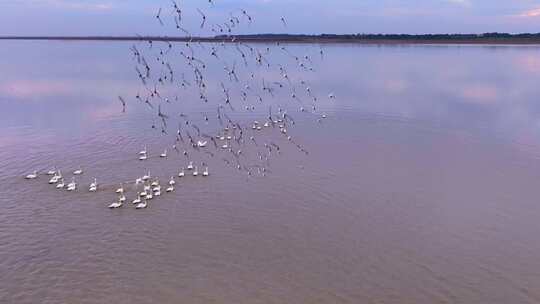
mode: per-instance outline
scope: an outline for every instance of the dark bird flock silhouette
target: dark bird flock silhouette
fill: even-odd
[[[135,75],[142,88],[132,96],[118,96],[121,113],[129,112],[131,107],[143,107],[153,122],[149,127],[157,135],[170,138],[170,146],[158,149],[161,162],[171,158],[170,151],[183,163],[165,185],[165,194],[174,192],[177,181],[188,176],[210,176],[209,159],[222,161],[234,171],[250,177],[264,177],[271,173],[271,161],[281,155],[285,144],[306,155],[309,151],[291,133],[299,118],[303,120],[310,119],[319,125],[327,118],[326,114],[319,112],[318,107],[322,100],[332,101],[336,96],[332,93],[323,94],[320,98],[309,84],[309,74],[317,71],[315,63],[324,60],[324,52],[321,46],[304,45],[300,48],[292,48],[282,43],[246,43],[236,38],[235,33],[255,22],[251,14],[240,8],[230,12],[224,20],[211,20],[203,8],[195,8],[194,16],[198,16],[201,25],[194,31],[210,31],[221,40],[202,41],[189,30],[185,24],[187,8],[174,1],[167,7],[157,9],[155,15],[156,22],[165,29],[171,27],[187,38],[180,42],[168,41],[166,37],[154,40],[140,36],[139,40],[129,48],[134,64]],[[151,199],[161,196],[162,190],[159,180],[148,172],[142,176],[123,183],[115,190],[118,199],[107,206],[112,209],[123,207],[127,199],[125,195],[131,189],[135,193],[132,202],[136,209],[145,209]],[[50,176],[49,184],[68,191],[78,191],[76,177],[83,174],[82,168],[75,169],[70,183],[66,184],[61,171],[56,168],[43,173]],[[172,112],[187,100],[198,103],[201,110],[197,113]],[[154,157],[145,146],[137,155],[139,161],[144,162]],[[99,185],[95,177],[87,190],[91,192],[99,192]],[[277,22],[283,28],[290,26],[282,16]],[[25,178],[31,180],[40,177],[36,170]],[[205,4],[210,9],[216,5],[213,0]],[[299,49],[309,54],[295,54]],[[123,187],[125,183],[133,184],[131,188]]]

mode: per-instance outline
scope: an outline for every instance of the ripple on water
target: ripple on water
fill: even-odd
[[[136,211],[129,203],[119,211],[105,208],[117,196],[112,192],[120,183],[150,171],[164,182],[188,163],[186,158],[171,151],[167,161],[155,157],[172,143],[169,137],[156,136],[145,116],[135,110],[124,115],[101,111],[95,115],[97,97],[68,101],[78,106],[60,111],[54,124],[32,122],[0,129],[0,303],[180,303],[349,303],[368,302],[399,303],[538,303],[540,282],[537,263],[540,246],[535,240],[540,209],[535,199],[538,195],[538,147],[529,120],[532,115],[508,121],[506,113],[516,113],[505,104],[469,104],[458,94],[447,98],[448,82],[440,80],[431,67],[443,71],[456,65],[471,64],[474,79],[486,80],[474,54],[491,59],[511,81],[499,85],[527,86],[528,76],[507,68],[509,56],[523,51],[473,49],[461,52],[457,62],[449,49],[415,47],[415,53],[401,48],[330,48],[350,69],[371,71],[339,84],[344,88],[335,102],[319,107],[329,118],[314,124],[312,117],[295,115],[299,125],[290,131],[293,137],[310,151],[307,156],[284,144],[281,157],[273,159],[267,178],[248,178],[219,160],[210,160],[210,178],[187,176],[178,180],[175,193],[150,202],[149,209]],[[74,169],[81,165],[86,173],[76,178],[82,189],[74,194],[50,188],[44,175],[31,182],[22,177],[34,170],[47,170],[57,165],[69,180]],[[398,95],[363,83],[376,85],[392,76],[406,78],[417,74],[421,90],[412,83]],[[345,65],[327,66],[327,79],[316,80],[323,86],[341,80]],[[389,55],[430,65],[388,65]],[[150,150],[150,160],[139,163],[136,153],[146,144]],[[103,191],[93,194],[85,190],[95,175]],[[92,72],[91,65],[83,76],[124,77]],[[200,115],[200,110],[178,105],[185,114]],[[254,113],[237,115],[239,120],[266,113],[266,109]],[[134,190],[126,184],[128,201],[134,198]],[[21,121],[35,114],[31,106]],[[530,88],[520,87],[522,92],[535,92]],[[518,113],[528,108],[524,101]],[[117,96],[116,88],[106,96]],[[117,50],[116,59],[126,54]]]

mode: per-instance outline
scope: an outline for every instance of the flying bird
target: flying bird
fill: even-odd
[[[126,103],[123,97],[122,96],[118,96],[118,98],[122,105],[122,113],[125,113],[126,109]]]
[[[200,26],[201,29],[205,27],[204,26],[206,22],[206,16],[201,10],[197,8],[197,10],[201,16],[202,18],[202,22]]]
[[[157,17],[155,18],[159,21],[160,25],[164,26],[164,24],[161,18],[161,16],[162,8],[160,7],[155,17]]]
[[[287,27],[287,23],[284,17],[280,17],[282,18],[280,19],[284,26]]]

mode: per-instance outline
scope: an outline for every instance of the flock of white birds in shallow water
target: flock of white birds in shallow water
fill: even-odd
[[[212,23],[201,7],[195,9],[201,24],[196,32],[211,31],[219,40],[202,42],[184,26],[185,9],[173,0],[168,8],[158,8],[155,18],[161,27],[174,26],[187,40],[180,42],[169,42],[165,36],[154,41],[143,37],[129,48],[135,64],[136,77],[142,89],[131,97],[118,96],[123,114],[131,107],[141,107],[150,113],[151,129],[157,136],[170,137],[172,144],[166,148],[157,149],[163,153],[151,155],[146,145],[138,153],[134,151],[134,161],[147,162],[151,156],[165,160],[171,158],[169,152],[185,158],[167,182],[163,183],[149,172],[114,187],[116,199],[106,204],[109,208],[116,209],[128,204],[127,192],[135,209],[147,208],[150,201],[160,197],[164,193],[174,193],[176,185],[186,176],[209,177],[210,169],[206,160],[210,158],[222,161],[233,170],[249,176],[265,176],[270,173],[270,161],[282,153],[282,145],[289,145],[300,153],[309,154],[308,150],[291,136],[291,130],[296,123],[295,115],[301,115],[302,120],[311,119],[316,123],[322,123],[327,116],[317,110],[323,100],[330,102],[336,97],[333,93],[325,93],[319,98],[305,76],[317,72],[316,63],[324,60],[324,51],[320,46],[305,45],[301,48],[311,54],[297,54],[282,43],[249,44],[236,38],[235,32],[242,27],[249,27],[255,20],[245,9],[239,9],[229,12],[226,18],[217,23]],[[110,187],[101,187],[95,177],[90,184],[80,185],[76,179],[85,173],[80,166],[67,177],[56,167],[46,172],[35,171],[25,177],[30,181],[46,174],[49,184],[60,190],[98,192],[102,188],[107,192]],[[170,108],[187,98],[199,102],[205,110],[198,114],[170,113]],[[213,0],[202,1],[209,10],[215,5]],[[284,27],[288,26],[285,17],[278,21]]]

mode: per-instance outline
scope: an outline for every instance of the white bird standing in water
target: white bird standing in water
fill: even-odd
[[[141,203],[141,196],[142,195],[138,194],[137,198],[132,201],[133,204],[137,204]]]
[[[24,178],[28,179],[36,179],[38,175],[37,176],[37,171],[32,172],[34,173],[29,174]]]
[[[172,185],[170,186],[166,189],[166,192],[170,192],[169,193],[174,191],[174,186]]]
[[[193,176],[198,176],[198,166],[196,166],[194,171],[193,172]]]
[[[65,183],[63,177],[61,180],[56,186],[57,189],[63,189],[65,187]]]
[[[145,201],[138,203],[136,207],[134,208],[139,209],[143,209],[147,208],[148,204],[146,200]]]
[[[193,170],[194,166],[193,167],[193,163],[194,162],[190,161],[187,167],[188,170]]]
[[[48,171],[47,174],[47,175],[51,176],[56,174],[57,173],[57,169],[55,166],[54,168]]]
[[[79,166],[79,168],[72,173],[75,175],[81,175],[83,172],[82,168]]]
[[[173,176],[171,176],[169,183],[170,186],[172,186],[176,184],[176,183]]]
[[[123,203],[121,202],[114,202],[107,207],[111,209],[116,209],[122,207],[123,205]]]
[[[182,166],[182,168],[178,175],[180,177],[184,177],[185,175],[184,169]]]
[[[71,184],[70,182],[67,186],[67,191],[75,191],[77,186],[77,185],[74,178],[72,178]]]
[[[204,171],[203,171],[202,175],[205,177],[209,176],[209,171],[208,166],[206,166]]]
[[[60,171],[58,171],[49,181],[48,183],[51,184],[56,184],[62,177],[62,176]]]
[[[124,192],[124,188],[122,183],[118,189],[117,188],[115,192],[119,194],[123,194]]]
[[[90,185],[89,190],[91,192],[95,192],[97,191],[98,183],[97,185],[97,180],[95,177],[94,180]]]
[[[151,178],[150,172],[148,170],[148,173],[141,178],[143,179],[141,180],[146,181]]]
[[[140,193],[141,196],[146,196],[151,190],[151,186],[149,185],[145,185],[143,189],[143,192]]]
[[[165,151],[159,156],[162,158],[166,158],[167,156],[167,149],[163,150]]]
[[[142,149],[139,153],[139,155],[143,155],[147,154],[147,148],[145,144],[143,151]]]

